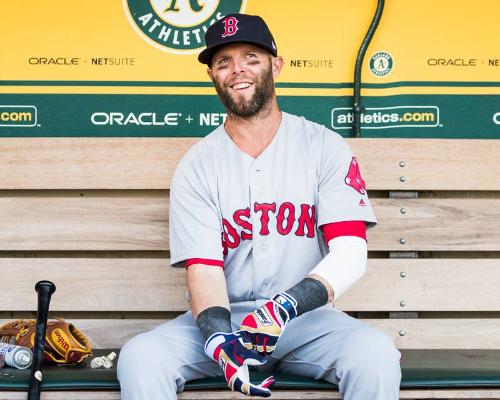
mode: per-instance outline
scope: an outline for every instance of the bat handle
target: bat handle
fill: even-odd
[[[31,372],[31,376],[30,385],[28,393],[28,400],[39,400],[42,380],[42,365],[48,314],[51,296],[56,290],[56,286],[51,281],[40,281],[36,283],[35,288],[38,294],[38,303],[36,327],[35,340],[33,352],[33,362]]]

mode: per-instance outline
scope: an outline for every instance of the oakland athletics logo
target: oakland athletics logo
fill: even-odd
[[[392,71],[394,64],[393,58],[389,53],[384,51],[380,51],[372,55],[369,62],[369,67],[371,72],[375,75],[380,77],[388,75]]]
[[[168,52],[179,53],[194,53],[205,46],[204,35],[208,27],[228,14],[245,12],[246,0],[123,0],[124,8],[133,27],[145,40],[156,47]],[[234,26],[231,31],[236,31],[238,27]]]

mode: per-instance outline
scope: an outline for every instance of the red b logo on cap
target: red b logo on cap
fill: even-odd
[[[233,36],[238,30],[239,29],[237,25],[239,21],[234,17],[229,17],[222,21],[224,25],[224,32],[221,37]]]

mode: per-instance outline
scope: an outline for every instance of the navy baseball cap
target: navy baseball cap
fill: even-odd
[[[257,16],[242,14],[230,14],[221,19],[209,27],[205,34],[206,48],[199,54],[198,59],[200,63],[211,65],[212,57],[218,49],[225,45],[233,43],[246,43],[254,45],[264,49],[271,53],[273,56],[277,56],[277,49],[272,35],[268,27],[262,18]]]

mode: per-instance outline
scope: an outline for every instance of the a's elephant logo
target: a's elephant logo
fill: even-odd
[[[349,170],[345,178],[345,183],[355,189],[359,194],[366,195],[366,185],[361,175],[359,164],[356,158],[357,157],[353,157],[350,164]]]
[[[244,13],[247,0],[122,0],[128,17],[134,29],[149,43],[162,50],[178,54],[190,54],[199,52],[205,45],[204,34],[211,25],[229,14]]]

